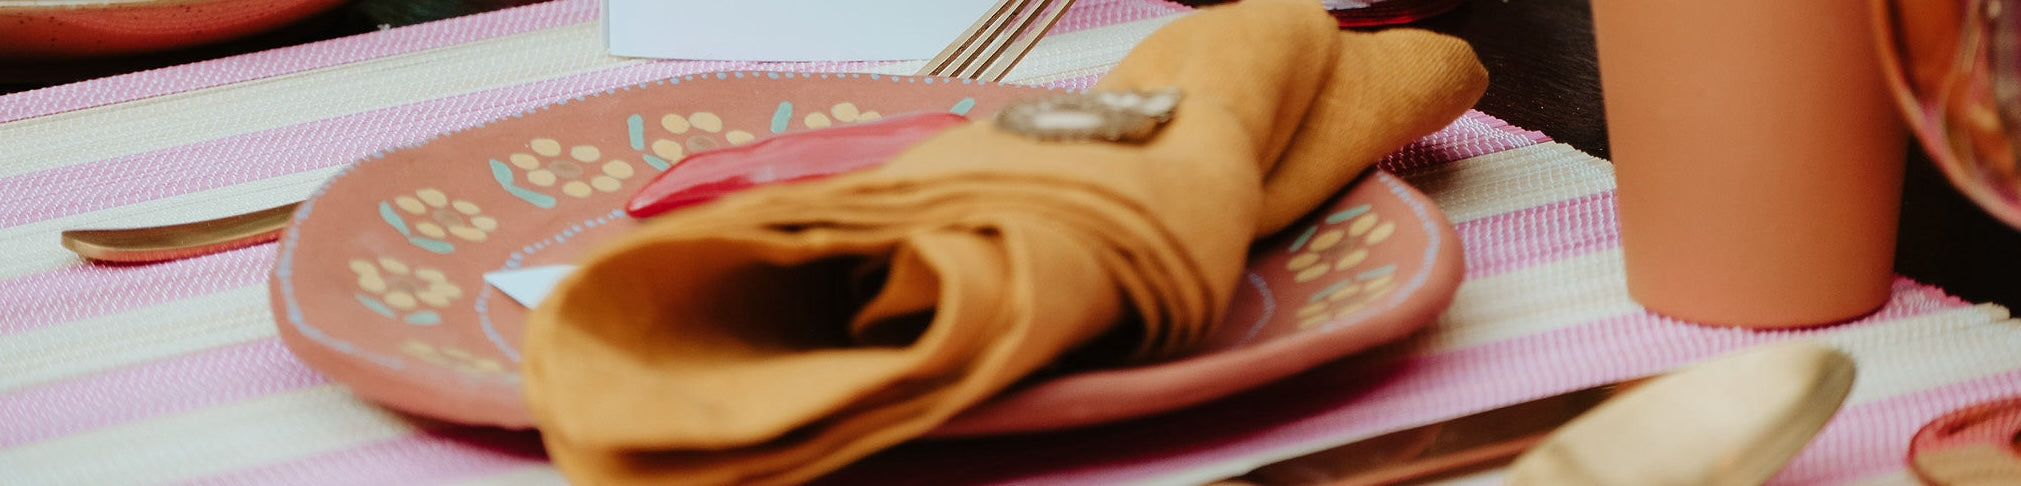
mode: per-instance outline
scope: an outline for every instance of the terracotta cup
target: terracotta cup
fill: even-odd
[[[1629,292],[1638,302],[1656,313],[1705,324],[1753,327],[1788,327],[1823,324],[1859,317],[1880,307],[1889,296],[1906,134],[1879,70],[1867,7],[1837,0],[1593,0],[1592,7],[1611,145],[1618,173],[1618,205]]]

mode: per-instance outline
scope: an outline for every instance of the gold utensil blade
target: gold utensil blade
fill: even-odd
[[[1326,484],[1330,486],[1358,486],[1392,484],[1444,477],[1505,466],[1561,426],[1616,395],[1650,379],[1640,378],[1582,389],[1382,435],[1268,465],[1223,484]]]
[[[60,236],[64,247],[86,258],[110,262],[145,262],[178,259],[255,245],[275,240],[286,227],[300,203],[292,203],[281,206],[217,219],[175,225],[140,228],[77,230],[64,231]]]

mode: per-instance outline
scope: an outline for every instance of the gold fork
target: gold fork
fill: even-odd
[[[274,241],[287,226],[300,201],[277,207],[215,219],[174,225],[133,228],[72,230],[61,232],[61,242],[64,247],[88,259],[112,262],[143,262],[181,259]],[[1000,81],[1036,44],[1072,4],[1074,0],[999,0],[988,12],[916,74],[993,81]]]
[[[1075,0],[999,0],[987,13],[920,70],[917,75],[943,76],[995,82],[1000,80],[1037,44]]]

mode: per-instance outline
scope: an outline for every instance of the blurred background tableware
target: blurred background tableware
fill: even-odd
[[[23,60],[92,57],[160,51],[240,38],[299,21],[342,4],[347,0],[33,0],[0,2],[0,47],[0,59]]]
[[[2014,150],[2021,137],[2021,86],[2021,9],[2021,2],[2006,0],[1873,0],[1878,44],[1887,80],[1911,128],[1931,158],[1954,186],[1985,210],[2010,225],[2021,229],[2021,155]]]
[[[1447,12],[1464,4],[1466,0],[1321,0],[1342,27],[1369,27],[1405,24],[1421,20]]]
[[[550,0],[0,0],[0,45],[0,94],[277,48],[541,2]]]
[[[1899,209],[1905,137],[1873,55],[1868,9],[1832,0],[1594,0],[1592,10],[1609,135],[1619,178],[1618,206],[1629,291],[1638,303],[1660,314],[1705,324],[1753,327],[1794,327],[1845,321],[1878,309],[1889,293]]]
[[[1955,410],[1925,425],[1918,431],[1910,445],[1908,461],[1917,478],[1927,484],[1938,486],[1970,486],[2012,484],[2021,480],[2021,397],[1990,401]]]

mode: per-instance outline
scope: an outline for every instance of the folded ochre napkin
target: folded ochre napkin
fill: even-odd
[[[526,391],[552,457],[570,479],[579,484],[709,484],[802,482],[875,451],[916,437],[1067,353],[1150,360],[1185,349],[1202,338],[1230,301],[1252,239],[1278,230],[1333,195],[1379,157],[1454,120],[1482,94],[1486,75],[1463,41],[1419,31],[1339,32],[1317,1],[1247,0],[1182,17],[1143,41],[1096,89],[1180,88],[1186,94],[1171,122],[1148,143],[1039,142],[977,122],[937,135],[879,168],[814,182],[761,188],[665,215],[590,254],[532,315],[524,344]]]

